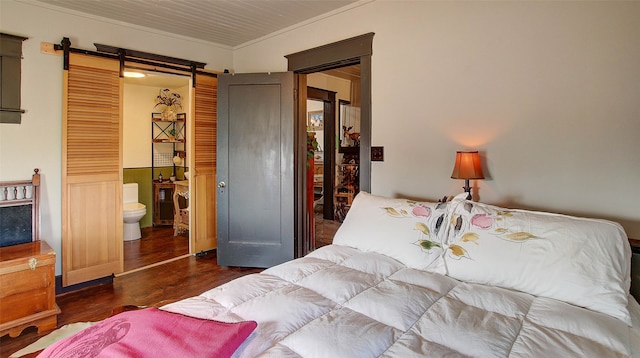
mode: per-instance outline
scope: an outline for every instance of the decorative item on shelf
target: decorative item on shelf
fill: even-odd
[[[315,152],[318,150],[318,143],[315,137],[315,132],[307,132],[307,150],[308,148],[307,155],[307,168],[311,168]]]
[[[161,183],[163,182],[163,176],[161,172],[160,172],[158,176],[158,182]]]
[[[354,132],[352,134],[351,130],[354,128],[351,126],[347,127],[343,125],[343,133],[342,146],[345,147],[359,147],[360,143],[360,133]]]
[[[351,105],[346,101],[340,100],[339,108],[339,129],[341,129],[339,152],[344,153],[356,151],[360,144],[360,116],[361,118],[360,108]]]
[[[451,178],[454,179],[464,179],[465,181],[464,191],[468,193],[467,200],[472,199],[471,190],[469,183],[469,179],[484,179],[484,176],[481,165],[478,151],[474,151],[466,152],[457,150],[455,163]]]
[[[170,141],[172,142],[176,140],[176,130],[173,128],[168,131],[169,142]]]
[[[170,175],[170,182],[172,182],[172,183],[176,181],[176,177],[175,173],[172,173],[171,177]]]
[[[174,121],[178,118],[177,111],[178,108],[182,109],[181,102],[181,95],[178,93],[172,92],[167,88],[160,90],[158,95],[156,98],[156,105],[153,107],[155,108],[159,106],[164,106],[162,113],[162,120],[169,121]]]
[[[177,118],[177,113],[173,106],[169,106],[165,108],[162,113],[163,120],[168,121],[175,121]]]

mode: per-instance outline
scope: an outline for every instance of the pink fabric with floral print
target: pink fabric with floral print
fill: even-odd
[[[140,310],[124,312],[109,318],[62,340],[46,348],[38,357],[161,357],[230,357],[256,327],[257,323],[253,321],[230,323],[199,319],[160,310],[155,307]]]

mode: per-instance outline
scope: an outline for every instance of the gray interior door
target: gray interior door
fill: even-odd
[[[217,252],[219,264],[225,266],[258,267],[270,267],[294,258],[294,213],[295,207],[294,184],[294,80],[293,71],[288,73],[219,75],[218,80],[218,96],[217,167],[218,189],[217,197],[218,245]]]

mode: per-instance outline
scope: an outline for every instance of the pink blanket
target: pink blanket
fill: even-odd
[[[199,319],[168,312],[153,308],[139,310],[125,312],[109,318],[58,342],[45,349],[38,357],[201,357],[230,357],[238,347],[258,325],[253,321],[230,323]]]

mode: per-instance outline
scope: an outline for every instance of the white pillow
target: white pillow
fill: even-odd
[[[549,213],[507,209],[469,201],[462,195],[452,199],[447,241],[449,245],[444,256],[448,275],[460,280],[509,288],[540,296],[556,299],[610,315],[631,324],[628,308],[627,294],[630,286],[630,264],[631,254],[626,234],[620,225],[609,221],[575,217]]]
[[[349,246],[368,252],[374,252],[391,257],[412,268],[445,274],[442,257],[445,230],[448,220],[447,212],[448,202],[440,203],[418,202],[412,200],[388,198],[369,194],[361,191],[353,201],[344,221],[334,236],[333,243],[339,245]]]

